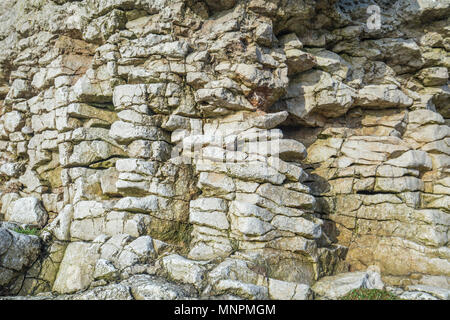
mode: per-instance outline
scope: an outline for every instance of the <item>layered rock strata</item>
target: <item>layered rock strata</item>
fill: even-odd
[[[341,274],[353,285],[370,287],[373,277],[401,291],[407,297],[446,297],[450,275],[449,226],[450,92],[448,86],[450,38],[448,26],[450,1],[335,1],[233,0],[229,1],[125,0],[45,1],[7,0],[0,5],[0,113],[0,219],[8,223],[0,231],[0,294],[34,295],[51,292],[73,299],[163,299],[200,298],[293,299],[336,298],[341,289],[323,289],[337,282],[326,277]],[[381,26],[372,28],[368,6],[380,8]],[[14,232],[20,227],[40,229],[40,238]],[[381,280],[365,269],[377,266]],[[21,261],[11,265],[13,252]],[[33,243],[25,251],[22,241]]]

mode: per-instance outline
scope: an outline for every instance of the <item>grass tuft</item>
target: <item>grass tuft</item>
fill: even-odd
[[[36,228],[31,228],[25,227],[27,228],[18,227],[12,230],[16,231],[15,232],[28,235],[32,235],[39,236],[40,234],[40,230]]]
[[[355,289],[351,291],[346,295],[340,298],[340,300],[399,300],[399,297],[385,290],[373,289],[365,289],[361,288],[359,289]]]

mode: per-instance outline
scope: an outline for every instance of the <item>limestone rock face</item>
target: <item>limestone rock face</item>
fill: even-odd
[[[448,84],[450,40],[448,31],[449,1],[381,1],[263,1],[259,0],[139,1],[117,0],[49,1],[7,0],[0,8],[0,224],[0,295],[26,295],[46,299],[183,299],[187,298],[304,299],[337,299],[355,288],[387,288],[408,299],[448,299],[450,275],[449,231],[450,221],[450,90]],[[378,6],[379,17],[369,15],[369,6]],[[39,237],[13,232],[38,233]]]

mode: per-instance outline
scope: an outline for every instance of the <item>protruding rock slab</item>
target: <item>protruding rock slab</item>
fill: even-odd
[[[346,295],[346,294],[355,289],[363,288],[372,289],[383,289],[384,285],[378,272],[369,269],[364,272],[352,272],[339,274],[335,276],[331,276],[322,278],[311,287],[315,294],[324,299],[330,299],[335,300]]]
[[[35,225],[41,228],[47,223],[48,215],[41,202],[37,198],[31,197],[27,197],[25,198],[21,198],[13,202],[7,210],[6,219],[8,221],[24,224]]]

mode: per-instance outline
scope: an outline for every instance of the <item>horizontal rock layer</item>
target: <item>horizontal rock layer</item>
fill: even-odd
[[[448,298],[450,271],[449,235],[450,97],[448,82],[450,40],[448,31],[449,1],[320,1],[191,1],[65,0],[43,1],[9,0],[0,6],[0,187],[0,219],[6,226],[0,229],[0,294],[38,295],[47,298],[88,299],[171,299],[220,297],[254,299],[337,299],[356,288],[387,288],[406,298]],[[368,9],[377,5],[380,16]],[[39,233],[39,237],[19,233]]]

